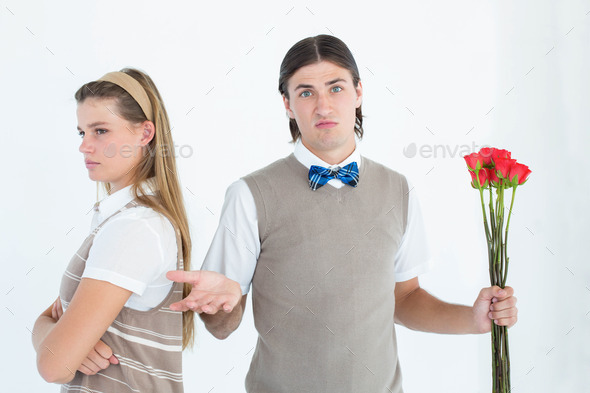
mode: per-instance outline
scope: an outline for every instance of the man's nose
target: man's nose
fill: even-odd
[[[320,94],[318,95],[317,104],[317,113],[322,116],[325,116],[332,112],[332,102],[330,96],[327,94]]]

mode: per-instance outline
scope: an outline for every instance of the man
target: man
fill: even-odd
[[[360,155],[356,147],[356,137],[362,138],[362,86],[353,56],[344,43],[335,37],[322,35],[301,40],[291,48],[282,62],[279,87],[290,122],[291,134],[296,145],[294,153],[232,184],[228,189],[218,230],[200,272],[170,272],[168,278],[193,284],[189,297],[170,307],[176,310],[193,310],[199,313],[208,330],[222,340],[237,328],[241,320],[249,288],[252,283],[254,319],[259,338],[246,381],[247,392],[402,392],[400,368],[398,364],[394,321],[411,329],[431,332],[464,334],[490,332],[492,319],[500,325],[512,326],[518,317],[512,288],[483,288],[472,307],[444,303],[420,288],[417,276],[428,268],[428,255],[424,244],[424,231],[419,206],[404,176]]]

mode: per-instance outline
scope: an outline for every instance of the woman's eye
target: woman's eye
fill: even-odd
[[[96,133],[99,135],[101,135],[107,132],[107,130],[103,129],[96,129]]]
[[[84,131],[78,131],[78,135],[82,138],[83,138],[85,134]]]
[[[311,96],[311,92],[307,91],[303,91],[300,96],[303,97],[307,97]]]
[[[342,88],[339,86],[334,86],[331,90],[333,91],[331,92],[335,92],[334,93],[342,91]]]

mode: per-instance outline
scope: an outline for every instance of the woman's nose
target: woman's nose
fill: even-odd
[[[79,151],[82,153],[88,153],[92,152],[92,149],[93,147],[88,137],[84,136],[82,139],[82,141],[79,147]]]

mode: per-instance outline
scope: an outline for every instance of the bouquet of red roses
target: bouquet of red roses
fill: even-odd
[[[502,149],[490,148],[482,148],[479,152],[468,155],[464,157],[471,175],[473,188],[479,190],[488,252],[490,282],[492,286],[496,285],[502,288],[506,285],[507,274],[509,259],[507,255],[507,244],[509,224],[517,186],[525,184],[531,172],[527,165],[522,164],[511,158],[511,152]],[[499,326],[492,322],[492,371],[493,393],[510,393],[510,365],[507,327]],[[504,192],[507,188],[512,190],[510,205],[504,231],[505,215],[505,205]],[[485,189],[489,190],[489,202],[487,212],[484,194]],[[495,197],[492,188],[496,191]]]

